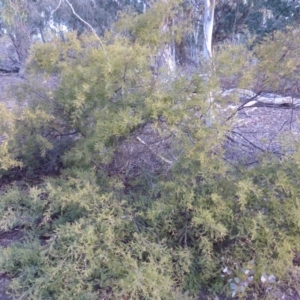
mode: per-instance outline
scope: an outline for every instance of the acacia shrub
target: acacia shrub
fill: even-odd
[[[69,177],[52,180],[40,188],[31,187],[26,195],[27,206],[21,206],[22,200],[20,195],[24,194],[24,190],[8,189],[3,197],[13,199],[18,205],[11,210],[19,213],[19,219],[21,223],[13,225],[26,225],[28,235],[24,239],[23,243],[13,245],[5,249],[1,249],[1,267],[9,275],[15,277],[10,287],[13,294],[28,298],[53,298],[57,299],[78,298],[90,299],[128,297],[135,299],[141,297],[159,299],[163,297],[167,299],[182,299],[182,293],[177,289],[181,286],[174,276],[172,257],[177,256],[188,261],[187,255],[180,255],[180,251],[172,251],[166,246],[164,241],[159,241],[145,236],[136,229],[135,222],[132,217],[132,211],[121,189],[119,191],[107,193],[105,184],[101,189],[101,183],[95,174],[88,172],[79,172],[76,178]],[[11,202],[7,201],[1,208],[1,212],[9,208]],[[29,215],[34,216],[24,223],[25,217]],[[41,202],[44,209],[37,209],[36,204],[41,207]]]
[[[34,89],[29,87],[24,109],[11,115],[11,122],[3,125],[4,130],[11,133],[5,145],[9,145],[7,155],[29,167],[32,160],[46,155],[61,137],[72,135],[71,143],[60,153],[63,166],[61,173],[46,179],[39,186],[2,187],[0,213],[2,217],[1,230],[7,231],[16,228],[24,230],[23,242],[1,249],[0,267],[10,276],[15,277],[10,287],[15,295],[26,298],[68,299],[72,298],[93,299],[105,298],[154,299],[172,299],[195,298],[200,289],[206,289],[212,294],[226,291],[232,295],[241,295],[245,292],[251,292],[258,297],[261,288],[269,291],[270,297],[289,277],[289,272],[299,272],[293,264],[294,255],[299,252],[299,230],[298,226],[299,204],[299,150],[282,161],[263,156],[261,165],[250,169],[234,168],[223,160],[223,142],[230,127],[221,120],[222,115],[215,111],[216,120],[209,126],[205,125],[206,114],[213,109],[206,100],[215,92],[217,98],[220,89],[217,74],[208,78],[195,74],[189,77],[179,76],[167,82],[162,75],[154,79],[149,66],[151,62],[151,48],[121,36],[108,35],[101,42],[92,36],[83,36],[79,39],[71,33],[65,42],[55,40],[47,45],[37,45],[32,49],[29,72],[46,80],[50,76],[58,76],[57,86],[54,90],[41,89],[37,98]],[[108,166],[114,162],[114,153],[123,142],[141,132],[147,126],[153,126],[163,137],[172,136],[169,149],[156,154],[167,156],[171,163],[162,160],[160,172],[154,173],[150,183],[146,183],[142,175],[133,173],[135,184],[126,187],[126,176],[121,174],[111,174]],[[53,48],[54,58],[49,63],[48,50]],[[261,284],[264,273],[268,275],[267,284]],[[226,70],[226,58],[221,62]]]
[[[73,171],[73,176],[65,175],[48,181],[44,186],[30,188],[28,192],[15,188],[8,188],[2,195],[2,199],[6,199],[1,207],[1,214],[11,216],[2,218],[1,228],[6,231],[13,228],[26,228],[22,244],[16,244],[1,250],[1,268],[15,278],[11,287],[13,293],[29,297],[47,297],[66,299],[71,296],[87,298],[128,296],[133,299],[142,297],[180,299],[179,290],[189,291],[193,296],[206,287],[212,292],[230,291],[227,280],[231,278],[239,283],[253,276],[245,290],[257,295],[261,292],[261,277],[266,274],[275,276],[276,280],[266,286],[272,299],[272,293],[289,281],[289,272],[297,275],[297,267],[293,265],[294,257],[299,252],[298,199],[299,153],[288,161],[271,161],[254,170],[246,170],[241,174],[215,172],[210,176],[200,175],[198,170],[204,170],[189,159],[181,161],[174,173],[148,192],[147,202],[137,193],[126,196],[122,187],[115,187],[115,181],[86,171]],[[251,272],[245,279],[244,270]],[[14,213],[17,224],[11,221]],[[231,271],[222,276],[226,268]],[[292,288],[298,288],[295,282]]]

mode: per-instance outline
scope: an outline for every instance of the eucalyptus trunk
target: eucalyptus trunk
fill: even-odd
[[[214,20],[215,0],[204,0],[205,8],[204,7],[203,26],[204,35],[203,52],[204,58],[209,65],[212,58],[212,40]],[[214,103],[213,91],[209,91],[207,102],[208,104],[208,110],[206,120],[206,125],[211,126],[214,121],[213,105]],[[211,68],[208,71],[207,78],[208,76],[208,82],[211,78],[211,74],[213,71],[213,67],[211,64]]]
[[[203,52],[204,56],[207,60],[212,58],[212,37],[213,33],[214,17],[215,4],[215,0],[204,0],[205,7],[204,12],[203,24],[204,34]]]

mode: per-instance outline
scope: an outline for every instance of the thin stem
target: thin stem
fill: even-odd
[[[140,137],[136,137],[136,139],[150,150],[152,154],[153,153],[156,156],[160,158],[162,160],[170,165],[174,164],[173,163],[173,162],[165,158],[159,154],[155,153],[146,143],[146,142],[141,139]]]
[[[91,29],[91,30],[97,39],[100,43],[104,49],[103,44],[101,40],[96,32],[96,30],[86,21],[77,14],[72,5],[69,1],[70,0],[65,0],[71,9],[74,15],[82,22]]]

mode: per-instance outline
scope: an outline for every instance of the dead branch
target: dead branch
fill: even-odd
[[[136,137],[137,140],[150,150],[150,152],[165,162],[170,165],[174,164],[173,163],[173,162],[163,157],[162,155],[155,153],[156,152],[152,150],[145,141],[143,141],[140,137]]]
[[[97,39],[100,43],[103,48],[104,48],[102,42],[97,33],[95,29],[86,21],[77,14],[72,5],[69,1],[70,0],[65,0],[71,9],[74,15],[89,28],[90,28],[93,33]]]

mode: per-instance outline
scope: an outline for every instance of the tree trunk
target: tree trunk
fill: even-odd
[[[176,67],[175,58],[174,42],[170,41],[172,42],[167,43],[159,50],[158,59],[158,68],[164,67],[167,71],[167,75],[172,75],[175,71]],[[168,33],[166,32],[172,31],[172,21],[173,20],[168,17],[164,20],[164,23],[161,29],[163,33]]]
[[[204,59],[209,63],[212,57],[212,39],[214,20],[215,0],[204,0],[205,7],[204,11],[203,22],[204,38],[203,49]],[[206,125],[211,126],[215,119],[213,109],[214,100],[213,91],[210,91],[208,95],[207,104],[208,102],[208,110],[206,116]],[[209,70],[207,75],[208,81],[209,81],[211,77],[211,73],[213,72],[213,67],[211,64],[211,69]]]
[[[9,32],[9,36],[15,48],[19,61],[20,65],[24,64],[28,56],[28,52],[31,44],[30,30],[26,27],[28,26],[24,24],[20,25],[18,23],[17,26],[11,30]]]
[[[203,52],[205,59],[209,60],[208,59],[212,58],[212,39],[214,20],[215,0],[204,0],[205,8],[203,21],[204,35]]]

